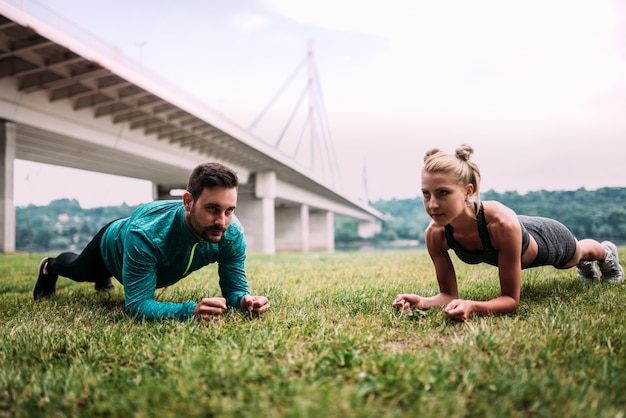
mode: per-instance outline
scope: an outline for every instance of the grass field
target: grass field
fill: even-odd
[[[268,295],[272,310],[260,319],[233,312],[214,322],[135,323],[124,314],[122,285],[111,295],[97,295],[91,286],[60,278],[55,297],[35,304],[30,297],[40,256],[0,255],[0,417],[98,417],[393,417],[623,417],[626,406],[626,285],[584,284],[575,279],[576,272],[542,268],[524,271],[521,306],[516,314],[453,323],[438,309],[401,317],[389,306],[398,292],[413,292],[428,295],[438,292],[433,270],[426,252],[411,252],[251,255],[246,265],[252,293]],[[214,264],[157,294],[160,301],[182,301],[220,294]],[[467,266],[455,261],[462,297],[484,299],[498,295],[497,269],[485,265]]]

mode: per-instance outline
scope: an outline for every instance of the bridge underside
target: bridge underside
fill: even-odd
[[[185,187],[189,173],[198,163],[217,160],[236,170],[241,180],[237,213],[245,228],[250,251],[264,253],[283,251],[334,250],[333,218],[335,214],[356,218],[368,226],[361,231],[363,236],[372,235],[380,225],[381,215],[365,203],[352,200],[336,190],[338,186],[320,178],[271,146],[222,116],[194,97],[125,58],[115,48],[94,50],[85,46],[100,43],[84,33],[81,42],[3,2],[0,18],[0,174],[0,253],[15,250],[15,214],[13,202],[13,160],[20,159],[152,181],[154,199],[166,197],[169,189]],[[68,27],[68,22],[63,22],[62,29]],[[100,193],[95,184],[93,193]]]
[[[2,177],[0,188],[0,215],[3,221],[0,225],[0,252],[15,252],[15,211],[13,203],[14,177],[13,168],[15,159],[20,159],[148,180],[153,182],[153,199],[171,199],[170,190],[184,188],[191,169],[197,164],[208,159],[172,158],[169,163],[149,158],[148,152],[145,156],[129,153],[123,150],[102,146],[24,124],[5,121],[0,124],[0,170]],[[320,195],[285,182],[278,178],[276,171],[251,172],[242,168],[238,172],[241,180],[237,213],[245,229],[249,252],[270,254],[279,251],[334,251],[334,216],[336,212],[348,215],[345,208]],[[94,184],[93,193],[100,193],[98,185]],[[69,183],[58,187],[72,187]],[[372,222],[363,219],[364,224]]]

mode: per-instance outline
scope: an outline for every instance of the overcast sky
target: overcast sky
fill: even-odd
[[[312,40],[325,111],[344,186],[360,197],[364,196],[362,176],[365,166],[369,199],[414,198],[420,194],[420,171],[425,151],[435,147],[451,151],[463,142],[473,145],[483,178],[482,190],[510,191],[592,189],[607,186],[626,187],[626,2],[608,0],[456,0],[448,1],[414,0],[228,0],[89,0],[43,0],[39,1],[201,99],[243,127],[247,127],[279,91],[306,55],[308,42]],[[42,204],[59,197],[77,198],[85,207],[126,202],[132,204],[151,199],[148,182],[101,178],[100,184],[110,185],[111,193],[93,192],[78,182],[88,175],[62,177],[65,170],[19,161],[16,165],[16,204]],[[289,118],[289,112],[270,119],[281,128]],[[263,138],[272,143],[278,138]]]

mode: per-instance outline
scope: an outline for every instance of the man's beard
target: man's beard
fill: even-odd
[[[226,229],[218,226],[214,226],[212,227],[208,227],[203,230],[201,236],[206,241],[215,243],[220,242]]]

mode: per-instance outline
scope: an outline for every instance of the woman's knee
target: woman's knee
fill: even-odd
[[[565,264],[558,268],[568,269],[578,265],[583,261],[586,261],[588,256],[586,245],[580,241],[577,241],[575,250],[573,255],[569,261]]]

